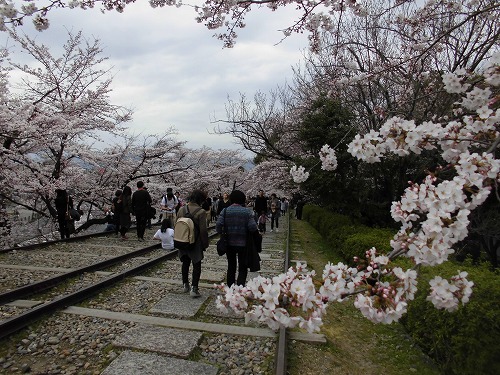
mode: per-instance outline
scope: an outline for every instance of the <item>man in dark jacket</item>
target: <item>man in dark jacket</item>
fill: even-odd
[[[144,235],[147,223],[148,217],[148,210],[152,202],[152,199],[148,191],[144,189],[144,185],[143,181],[137,181],[137,190],[133,193],[132,198],[132,205],[133,213],[136,217],[136,221],[137,233],[138,239],[144,241]]]
[[[268,213],[268,198],[264,196],[264,192],[265,191],[261,190],[259,192],[259,196],[256,197],[254,204],[254,208],[255,214],[257,218],[262,214],[262,212]]]

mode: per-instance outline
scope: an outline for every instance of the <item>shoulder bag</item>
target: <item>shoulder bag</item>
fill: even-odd
[[[227,237],[226,216],[226,209],[224,209],[224,213],[223,215],[224,221],[224,225],[219,239],[217,242],[216,246],[218,255],[221,256],[225,255],[227,251]]]

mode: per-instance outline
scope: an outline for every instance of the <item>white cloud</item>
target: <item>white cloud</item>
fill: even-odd
[[[256,10],[247,16],[247,28],[241,31],[234,49],[223,49],[221,42],[212,37],[213,32],[194,21],[195,13],[191,8],[151,8],[146,2],[130,4],[121,15],[113,11],[102,14],[98,9],[86,10],[54,10],[49,13],[50,27],[47,31],[37,33],[28,21],[22,30],[52,48],[60,50],[67,37],[66,29],[76,32],[82,30],[87,38],[95,37],[100,39],[114,75],[111,97],[113,103],[133,108],[135,112],[133,121],[128,125],[133,133],[158,133],[166,127],[175,126],[179,132],[178,140],[187,140],[189,147],[197,148],[204,145],[214,148],[236,148],[233,138],[208,134],[207,130],[212,130],[214,125],[209,122],[214,116],[219,119],[225,119],[225,106],[228,96],[236,100],[241,92],[250,97],[258,90],[267,92],[291,79],[291,67],[297,64],[301,57],[301,49],[306,48],[306,36],[296,35],[275,46],[282,36],[277,30],[290,24],[293,19],[291,10],[272,13]],[[15,52],[11,58],[18,61],[20,57]],[[0,41],[5,40],[5,35],[0,35]]]

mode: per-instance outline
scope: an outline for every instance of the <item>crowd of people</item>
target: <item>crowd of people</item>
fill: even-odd
[[[153,239],[160,241],[163,249],[170,251],[177,250],[181,263],[182,291],[194,297],[200,297],[199,283],[204,252],[209,247],[208,228],[214,223],[217,233],[225,233],[227,244],[226,256],[227,260],[227,285],[245,285],[248,271],[260,271],[260,254],[262,243],[262,237],[266,234],[267,224],[270,223],[270,232],[279,232],[279,218],[287,214],[290,204],[287,198],[280,198],[274,193],[267,197],[262,189],[255,198],[248,199],[242,191],[225,192],[211,198],[202,190],[195,189],[184,200],[179,191],[173,192],[172,188],[166,188],[166,194],[159,198],[159,210],[153,208],[153,200],[143,181],[138,181],[134,192],[128,185],[116,190],[108,213],[109,217],[107,231],[113,232],[123,240],[128,240],[133,216],[135,216],[137,239],[144,242],[146,229],[151,227],[151,222],[159,211],[157,223],[161,227],[153,234]],[[73,200],[65,190],[57,190],[55,201],[61,239],[69,238],[68,221],[68,213],[73,207]],[[175,248],[174,239],[176,222],[185,217],[191,217],[195,228],[194,245],[189,249]],[[297,203],[296,216],[299,220],[299,208]]]

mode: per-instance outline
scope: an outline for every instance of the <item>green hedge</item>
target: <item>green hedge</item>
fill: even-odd
[[[444,374],[453,374],[474,375],[500,374],[500,312],[498,305],[500,298],[500,278],[498,274],[490,271],[485,267],[481,267],[447,262],[439,266],[423,268],[419,281],[419,289],[414,300],[409,305],[408,312],[402,321],[408,331],[414,339],[440,366]],[[468,303],[460,306],[456,312],[450,312],[436,309],[426,298],[429,292],[429,280],[438,275],[448,279],[452,276],[458,274],[457,270],[469,272],[468,279],[474,282],[473,293]]]
[[[500,278],[498,273],[493,273],[485,267],[479,267],[466,264],[457,264],[450,261],[439,266],[422,268],[419,280],[419,290],[414,301],[409,304],[409,309],[402,321],[409,333],[423,350],[438,363],[443,373],[453,375],[500,374],[500,313],[497,305],[500,300]],[[394,234],[393,230],[367,227],[343,215],[336,214],[317,206],[305,205],[302,215],[326,240],[336,254],[341,255],[347,263],[351,263],[353,256],[363,257],[368,249],[375,247],[382,253],[390,251],[390,241]],[[429,291],[428,281],[438,274],[447,279],[457,274],[457,270],[469,272],[469,277],[475,284],[470,302],[451,313],[434,308],[431,302],[425,301]],[[399,258],[394,262],[403,267],[411,267],[411,261],[406,258]]]
[[[346,237],[344,242],[340,249],[343,255],[346,260],[351,259],[355,256],[365,258],[365,252],[373,247],[375,247],[380,254],[387,254],[391,251],[390,242],[394,235],[392,230],[373,228],[365,228],[360,232],[352,234]]]
[[[342,256],[345,262],[351,263],[354,256],[364,258],[366,251],[374,247],[382,253],[386,253],[390,251],[390,241],[394,235],[394,231],[386,229],[371,228],[361,224],[355,220],[347,216],[334,213],[318,206],[306,205],[303,211],[303,218],[309,222],[326,240],[329,245]]]

